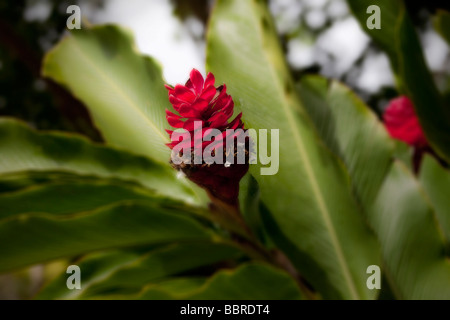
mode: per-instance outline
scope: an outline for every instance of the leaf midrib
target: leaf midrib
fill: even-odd
[[[291,128],[297,149],[301,159],[305,166],[306,173],[311,186],[323,220],[326,228],[329,232],[332,244],[335,249],[338,261],[341,268],[351,294],[354,299],[358,299],[360,298],[352,279],[350,271],[345,259],[343,251],[330,217],[330,214],[318,183],[316,179],[309,159],[299,132],[296,130],[295,115],[290,108],[287,101],[279,81],[275,81],[276,90],[284,103],[281,103],[287,119],[288,123]],[[278,78],[272,67],[271,61],[262,45],[260,45],[265,60],[268,61],[268,69],[272,75],[273,80]],[[261,28],[256,28],[260,34],[260,39],[265,38]],[[252,13],[253,20],[260,21]],[[251,1],[252,5],[256,4]],[[253,13],[257,10],[252,10]]]
[[[161,131],[159,129],[145,114],[129,96],[112,80],[99,68],[89,59],[89,56],[84,53],[80,46],[76,37],[72,37],[73,41],[72,40],[73,46],[78,54],[91,68],[95,70],[98,75],[114,88],[115,92],[122,97],[122,98],[126,103],[128,105],[141,116],[157,135],[159,135],[163,142],[169,142],[168,137]]]

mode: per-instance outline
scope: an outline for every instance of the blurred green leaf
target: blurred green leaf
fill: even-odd
[[[139,258],[139,254],[138,250],[129,249],[125,250],[119,251],[116,250],[89,254],[79,260],[76,260],[70,263],[70,265],[76,265],[80,267],[81,275],[81,290],[69,290],[66,283],[68,276],[66,272],[68,265],[50,282],[46,284],[43,288],[34,298],[42,300],[69,299],[76,298],[92,285],[108,277],[109,275],[122,267],[134,262]]]
[[[104,178],[118,178],[135,182],[156,190],[161,193],[171,197],[193,202],[196,194],[186,184],[184,180],[177,179],[175,171],[171,169],[142,156],[137,156],[121,150],[92,143],[80,136],[64,133],[39,133],[20,122],[6,118],[0,118],[0,125],[0,176],[0,181],[5,174],[18,174],[23,171],[35,171],[44,173],[50,171],[57,171],[68,174],[91,175]],[[19,183],[23,184],[27,181],[24,176]]]
[[[301,99],[323,140],[330,149],[343,160],[349,171],[355,191],[362,206],[367,207],[374,201],[379,190],[389,169],[394,148],[394,143],[389,137],[384,127],[373,112],[347,87],[335,81],[328,84],[327,79],[317,76],[309,76],[303,78],[298,87]]]
[[[189,208],[169,205],[163,197],[159,200],[155,198],[152,202],[146,201],[140,203],[129,201],[118,204],[102,207],[96,210],[68,215],[58,216],[42,213],[31,213],[17,215],[0,220],[0,271],[2,272],[63,257],[67,257],[99,250],[147,244],[145,245],[161,244],[182,241],[200,241],[211,240],[215,237],[214,233],[188,215]]]
[[[201,300],[292,300],[301,299],[301,293],[292,278],[282,271],[266,265],[258,264],[248,264],[231,271],[221,271],[209,279],[200,287],[195,287],[188,294],[178,295],[174,289],[171,293],[173,297],[178,299]],[[145,299],[153,298],[153,291],[151,287],[148,291],[143,293],[140,298]]]
[[[33,186],[18,191],[5,194],[0,194],[0,220],[10,216],[24,213],[37,212],[43,212],[53,214],[66,214],[92,210],[98,207],[104,206],[109,204],[126,200],[146,200],[154,198],[155,194],[147,189],[135,185],[115,182],[110,180],[84,181],[81,179],[75,182],[55,182],[41,185]]]
[[[450,12],[442,10],[439,10],[434,20],[434,24],[435,28],[440,34],[447,42],[450,46]]]
[[[420,180],[435,211],[438,221],[447,241],[447,247],[450,248],[450,200],[449,196],[450,186],[450,172],[442,167],[435,159],[430,156],[426,156],[421,164],[420,175]]]
[[[420,185],[407,168],[400,162],[395,162],[390,172],[384,183],[376,201],[368,216],[370,224],[380,239],[383,255],[385,273],[396,298],[412,300],[431,299],[450,299],[450,263],[445,254],[445,243],[436,221],[434,213],[428,202]]]
[[[226,245],[206,242],[202,243],[173,244],[142,253],[131,250],[98,254],[93,254],[76,263],[82,271],[82,289],[74,291],[68,290],[66,284],[67,274],[63,273],[42,291],[36,298],[41,299],[68,299],[79,298],[83,299],[112,292],[121,292],[125,290],[133,290],[138,292],[145,286],[151,283],[156,283],[162,279],[202,266],[209,265],[220,261],[237,257],[239,253],[236,248]]]
[[[38,187],[46,185],[46,184],[59,183],[67,185],[73,184],[75,185],[79,183],[90,184],[102,183],[104,184],[119,185],[124,187],[137,188],[148,193],[155,193],[156,191],[146,187],[139,183],[131,180],[126,180],[118,178],[105,178],[92,175],[83,175],[67,172],[69,171],[35,171],[31,170],[29,171],[23,171],[0,174],[0,193],[6,193],[18,191],[33,187]]]
[[[107,142],[113,145],[119,146],[135,153],[145,155],[166,165],[170,156],[170,151],[164,144],[169,142],[168,136],[163,129],[169,129],[165,116],[165,108],[170,105],[161,74],[161,68],[155,61],[148,57],[141,56],[136,50],[133,38],[128,32],[115,25],[108,25],[74,30],[53,49],[46,56],[43,63],[43,75],[50,78],[66,87],[87,106],[94,120]]]
[[[371,30],[366,27],[366,22],[370,15],[366,13],[368,7],[374,4],[373,0],[347,0],[348,4],[363,28],[373,39],[389,56],[393,70],[397,79],[399,90],[410,98],[413,102],[422,127],[428,140],[435,150],[446,160],[450,162],[450,106],[446,104],[440,95],[433,78],[428,69],[416,31],[412,22],[408,15],[403,1],[380,0],[375,3],[381,8],[381,29],[375,29]]]
[[[97,177],[84,175],[82,176],[77,174],[65,172],[57,171],[42,171],[42,172],[30,170],[30,171],[25,170],[17,172],[5,173],[0,174],[0,193],[12,192],[27,188],[31,186],[35,186],[46,183],[54,181],[63,181],[68,183],[72,182],[76,182],[82,179],[86,181],[90,179],[100,179]],[[124,183],[129,182],[126,180],[119,180]],[[110,178],[111,182],[116,179]]]
[[[192,278],[179,278],[171,279],[155,285],[150,285],[139,295],[133,297],[132,299],[147,300],[187,300],[190,295],[194,294],[197,290],[201,290],[202,285],[206,284],[207,278],[203,277],[198,277]],[[215,300],[210,298],[205,298],[201,300]]]
[[[414,152],[414,148],[400,140],[393,140],[395,145],[394,153],[393,155],[394,159],[396,159],[402,162],[411,172],[414,170],[413,166]]]
[[[133,295],[129,296],[103,296],[100,298],[132,299],[136,298],[146,300],[167,300],[171,299],[188,300],[297,300],[302,298],[301,294],[296,284],[291,277],[282,271],[266,265],[255,263],[240,266],[234,270],[228,270],[220,271],[209,279],[195,278],[180,278],[171,280],[158,284],[151,285],[138,296]]]
[[[240,191],[239,195],[240,209],[245,220],[247,224],[258,239],[263,243],[267,244],[269,237],[266,233],[264,229],[263,222],[261,215],[261,199],[260,190],[257,182],[252,175],[247,175],[240,181]]]
[[[361,203],[369,214],[369,221],[379,237],[382,244],[383,255],[389,281],[398,298],[414,299],[423,298],[444,298],[449,293],[445,290],[446,279],[435,294],[428,288],[429,283],[439,283],[439,277],[448,278],[446,267],[441,267],[440,263],[444,264],[445,256],[437,258],[418,251],[426,251],[429,243],[432,251],[437,252],[444,249],[434,217],[417,184],[407,171],[406,166],[410,167],[412,156],[410,148],[403,143],[391,141],[380,123],[367,107],[346,88],[334,81],[328,88],[326,79],[315,77],[306,77],[299,87],[302,99],[323,138],[333,151],[343,159],[350,171],[357,191],[366,190],[364,199]],[[446,186],[446,171],[430,158],[423,163],[421,170],[422,177],[426,177],[429,185],[424,185],[429,194],[440,206],[443,223],[445,225],[449,207],[446,203],[445,192],[450,185]],[[386,169],[390,167],[391,154],[407,163],[396,164],[397,168],[390,172],[386,181]],[[430,268],[442,269],[429,281]],[[391,152],[395,142],[395,154]],[[379,193],[381,183],[385,183]],[[370,205],[377,199],[374,207]],[[418,199],[411,201],[409,197]],[[374,190],[374,184],[379,187]],[[365,179],[357,179],[365,176]]]
[[[283,248],[292,260],[299,261],[296,265],[300,271],[325,298],[367,299],[376,297],[376,293],[367,289],[365,271],[368,265],[379,263],[379,252],[375,239],[364,223],[352,194],[348,176],[342,165],[323,147],[313,126],[297,97],[293,83],[286,66],[272,19],[266,7],[265,1],[249,0],[218,0],[210,22],[207,50],[207,68],[215,74],[218,81],[226,83],[237,104],[238,111],[243,111],[243,118],[248,129],[280,129],[280,159],[279,172],[273,176],[261,176],[259,165],[251,166],[251,172],[260,185],[262,201],[273,214],[274,221],[292,246]],[[259,153],[267,151],[265,146],[259,146]],[[302,259],[294,259],[293,255],[301,255]],[[319,272],[323,277],[315,277]]]

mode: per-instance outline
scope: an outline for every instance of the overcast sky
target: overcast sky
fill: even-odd
[[[185,82],[192,68],[196,68],[205,73],[205,44],[194,40],[193,35],[200,35],[204,32],[202,23],[194,19],[189,19],[184,25],[173,13],[173,7],[169,0],[107,0],[101,10],[92,10],[89,0],[84,0],[81,5],[82,15],[88,16],[92,23],[118,23],[131,29],[134,33],[139,50],[157,59],[162,65],[166,81],[172,84]],[[300,22],[305,22],[311,30],[322,28],[327,21],[332,21],[331,26],[319,35],[317,39],[311,39],[304,35],[292,38],[288,43],[287,59],[292,66],[299,69],[316,64],[321,65],[321,73],[327,77],[338,78],[345,74],[363,54],[370,40],[362,30],[354,18],[349,14],[345,0],[269,0],[270,7],[280,32],[286,34],[298,27]],[[351,84],[369,93],[375,93],[383,86],[393,85],[393,79],[388,60],[383,53],[369,52],[363,62],[361,71],[353,77]],[[421,37],[430,69],[434,71],[449,69],[449,47],[430,27]],[[45,19],[49,12],[49,5],[45,6],[45,0],[31,2],[23,16],[28,20]]]
[[[131,28],[134,32],[136,39],[138,48],[144,53],[153,56],[163,65],[165,79],[170,83],[185,82],[192,68],[196,68],[203,72],[205,71],[204,55],[204,46],[200,46],[193,39],[180,20],[175,17],[172,12],[173,8],[169,0],[131,0],[127,1],[121,0],[110,0],[105,2],[104,10],[99,11],[93,18],[95,23],[114,22]],[[199,21],[191,20],[191,30],[202,33],[203,27]]]

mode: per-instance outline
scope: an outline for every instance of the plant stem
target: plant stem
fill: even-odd
[[[208,193],[211,200],[210,209],[215,215],[219,223],[233,235],[233,241],[251,257],[255,259],[264,261],[287,272],[290,276],[294,278],[301,291],[307,299],[313,300],[317,300],[317,296],[308,286],[303,278],[298,272],[289,259],[283,252],[278,249],[270,251],[262,245],[247,224],[243,218],[238,203],[234,204],[234,205],[224,202]]]

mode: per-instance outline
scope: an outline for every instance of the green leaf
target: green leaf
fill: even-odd
[[[450,12],[442,10],[438,10],[436,17],[434,19],[434,26],[435,28],[447,42],[450,46]]]
[[[394,159],[401,161],[411,172],[415,169],[413,168],[414,154],[414,148],[400,140],[393,140],[395,144],[394,154],[393,155]]]
[[[208,278],[202,277],[197,277],[193,278],[192,277],[188,278],[177,278],[165,281],[159,284],[155,285],[149,285],[147,289],[143,290],[143,294],[133,297],[133,299],[146,300],[187,300],[186,297],[198,290],[204,285]]]
[[[31,171],[42,172],[45,177],[45,172],[56,171],[67,174],[90,175],[105,178],[118,178],[139,183],[149,188],[157,189],[159,193],[167,195],[171,197],[193,202],[195,198],[194,193],[184,180],[177,179],[175,171],[168,167],[162,165],[142,156],[137,156],[121,150],[92,143],[86,139],[79,136],[65,133],[39,133],[20,122],[5,118],[0,118],[0,172],[0,177],[6,174],[17,174],[23,171]],[[22,185],[27,180],[21,179]]]
[[[99,282],[118,269],[131,263],[139,259],[139,252],[130,249],[118,251],[116,250],[90,254],[70,264],[80,266],[81,276],[81,290],[69,290],[66,283],[68,276],[66,270],[69,265],[57,276],[50,282],[46,284],[43,288],[34,298],[40,300],[52,300],[71,299],[76,298],[94,283]]]
[[[408,15],[403,1],[380,0],[375,3],[381,8],[381,29],[375,29],[371,30],[366,27],[366,22],[369,17],[366,11],[369,6],[374,4],[373,0],[347,0],[348,4],[363,28],[373,39],[389,56],[393,70],[396,76],[400,91],[408,96],[413,102],[422,127],[428,140],[435,150],[444,158],[450,161],[450,106],[446,104],[440,95],[433,78],[427,67],[420,43],[412,22]]]
[[[68,182],[75,181],[79,181],[81,177],[86,180],[91,178],[98,179],[98,177],[81,176],[76,174],[72,174],[67,172],[49,171],[19,171],[21,172],[4,173],[0,174],[0,193],[12,192],[21,190],[31,186],[34,186],[54,181],[63,181]],[[125,180],[121,180],[119,181],[126,182]]]
[[[193,281],[181,283],[178,281],[170,286],[164,285],[159,285],[151,286],[138,297],[146,300],[163,299],[202,300],[294,300],[301,299],[301,293],[292,278],[282,271],[266,265],[253,263],[241,266],[235,270],[225,271],[221,271],[206,281],[199,279]],[[182,292],[178,291],[182,288]]]
[[[139,292],[146,285],[160,281],[165,278],[203,266],[209,265],[220,261],[237,257],[239,253],[235,248],[225,245],[206,242],[202,243],[174,244],[143,252],[124,251],[95,254],[86,257],[77,264],[83,272],[82,289],[74,291],[68,290],[66,284],[67,274],[63,273],[42,291],[36,298],[40,299],[68,299],[79,298],[83,299],[113,292],[121,292],[125,290],[133,290]]]
[[[226,83],[237,104],[238,111],[243,111],[243,117],[247,128],[262,129],[280,129],[280,162],[278,174],[271,176],[261,176],[260,165],[251,166],[250,171],[260,185],[262,201],[272,213],[278,228],[293,246],[283,248],[293,261],[293,255],[301,255],[302,259],[296,265],[309,282],[326,298],[366,299],[375,297],[376,293],[367,289],[365,271],[369,265],[379,263],[378,248],[375,239],[366,226],[353,197],[347,173],[341,163],[324,148],[311,122],[298,99],[278,41],[276,31],[264,1],[250,0],[218,0],[210,22],[207,50],[207,68],[215,74],[218,81]],[[259,153],[267,151],[265,147],[259,146]],[[323,277],[315,277],[319,269]]]
[[[83,181],[84,179],[68,182],[62,181],[34,186],[17,191],[4,194],[0,194],[0,220],[18,214],[34,212],[43,212],[51,214],[67,214],[93,210],[93,209],[113,203],[128,200],[150,200],[155,197],[154,193],[141,187],[109,180]]]
[[[182,241],[199,241],[212,240],[214,234],[188,215],[188,208],[184,207],[184,213],[178,206],[168,205],[163,198],[159,202],[155,199],[152,203],[148,201],[138,203],[129,201],[119,204],[104,207],[91,211],[68,215],[58,216],[41,213],[32,213],[15,216],[0,220],[0,270],[2,272],[63,257],[68,257],[93,251],[139,245],[148,245],[161,244]]]
[[[148,284],[172,275],[176,275],[198,267],[210,265],[228,259],[237,258],[241,253],[233,246],[220,244],[203,242],[205,243],[182,244],[178,244],[156,250],[140,257],[140,259],[129,265],[109,275],[107,279],[93,286],[83,294],[83,297],[93,296],[99,293],[106,292],[123,288],[141,288]]]
[[[445,244],[432,209],[429,204],[419,183],[402,163],[396,162],[392,167],[388,176],[368,217],[370,224],[376,232],[381,243],[384,261],[384,271],[391,287],[397,298],[412,300],[431,299],[450,299],[450,263],[445,254]]]
[[[384,255],[385,265],[391,285],[399,298],[418,298],[421,290],[420,286],[427,286],[424,276],[427,272],[427,262],[431,265],[435,263],[425,255],[416,254],[414,250],[427,250],[425,243],[417,247],[417,243],[411,237],[419,232],[416,228],[423,225],[424,229],[420,233],[419,240],[430,244],[432,250],[443,246],[439,241],[429,240],[439,236],[439,230],[425,218],[427,213],[429,218],[433,216],[415,181],[407,174],[406,164],[396,164],[398,168],[389,173],[386,180],[386,171],[390,168],[391,156],[399,157],[410,165],[412,157],[409,147],[395,141],[395,154],[393,154],[394,141],[390,140],[382,125],[375,116],[350,90],[336,82],[328,86],[325,78],[315,77],[304,77],[299,88],[302,99],[323,139],[331,149],[343,159],[350,171],[356,190],[362,199],[361,203],[368,213],[369,221],[380,238]],[[429,194],[435,196],[444,195],[447,187],[434,181],[445,181],[445,170],[435,163],[431,169],[429,160],[425,160],[421,170],[422,174],[426,174],[431,188]],[[414,273],[418,280],[418,287],[409,292],[413,277],[405,281],[405,276]],[[420,198],[409,207],[407,196]],[[416,225],[411,221],[414,217],[423,222]],[[435,277],[446,277],[445,272],[441,272]],[[408,183],[416,184],[414,191]],[[448,207],[442,206],[441,208],[448,211]],[[437,278],[430,281],[438,282]],[[415,211],[410,209],[415,205]],[[396,174],[405,176],[400,178]]]
[[[255,235],[262,243],[267,244],[269,237],[266,233],[264,229],[263,222],[261,215],[261,206],[260,189],[257,182],[252,175],[246,175],[240,182],[240,186],[239,200],[242,214],[246,223],[250,228]]]
[[[442,167],[435,159],[430,156],[426,156],[421,164],[420,173],[420,180],[434,209],[441,228],[445,236],[448,248],[450,248],[450,200],[448,196],[448,193],[450,189],[450,172]]]
[[[138,154],[143,154],[162,163],[167,163],[170,156],[170,150],[164,144],[169,142],[168,136],[163,129],[169,129],[165,116],[165,109],[169,104],[167,93],[162,79],[160,66],[150,58],[141,56],[136,50],[133,38],[128,32],[115,25],[108,25],[74,30],[53,49],[46,56],[43,63],[43,75],[50,78],[66,87],[87,106],[95,123],[108,143],[119,146]]]
[[[302,102],[311,117],[323,140],[330,149],[343,160],[349,171],[355,191],[362,206],[367,207],[373,202],[380,188],[389,169],[394,148],[394,142],[389,137],[384,127],[373,112],[347,87],[335,81],[328,84],[326,79],[318,76],[309,76],[303,78],[298,88]]]

